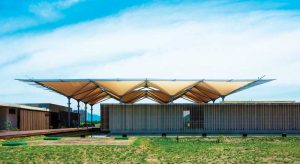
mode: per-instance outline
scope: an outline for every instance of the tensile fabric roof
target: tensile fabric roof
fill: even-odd
[[[122,103],[131,104],[136,102],[144,98],[148,98],[159,103],[164,104],[170,103],[179,98],[183,98],[196,103],[207,103],[211,101],[214,101],[219,98],[223,98],[231,94],[268,82],[274,79],[260,79],[251,79],[235,80],[231,79],[227,80],[210,80],[202,79],[198,80],[192,79],[17,79],[17,80],[34,84],[45,88],[65,96],[87,104],[93,105],[106,100],[112,98]]]

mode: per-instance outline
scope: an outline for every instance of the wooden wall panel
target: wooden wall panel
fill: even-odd
[[[132,105],[118,104],[101,104],[102,129],[106,129],[112,131],[135,132],[139,133],[158,132],[172,132],[187,133],[191,132],[218,131],[229,131],[233,132],[244,131],[277,131],[296,130],[300,131],[300,103],[279,104],[270,104],[262,103],[258,104],[252,103],[248,104],[170,104],[166,105],[148,104],[136,104]],[[187,110],[190,111],[190,127],[186,126],[183,117],[183,112]]]
[[[49,114],[48,112],[38,111],[24,110],[20,109],[20,130],[36,130],[49,129]]]

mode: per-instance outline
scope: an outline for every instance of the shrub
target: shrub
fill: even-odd
[[[9,130],[13,129],[11,121],[5,121],[4,124],[4,128],[5,130]]]
[[[44,140],[60,140],[62,138],[60,137],[48,137],[44,138]]]
[[[2,143],[2,146],[15,146],[26,145],[29,143],[25,142],[12,141],[10,142],[6,142]]]

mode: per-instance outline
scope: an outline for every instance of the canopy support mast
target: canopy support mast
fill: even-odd
[[[70,122],[70,118],[71,106],[70,108],[71,104],[71,100],[70,102],[71,98],[70,97],[66,97],[68,98],[68,128],[72,127],[71,126]]]

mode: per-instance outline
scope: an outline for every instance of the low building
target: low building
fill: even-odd
[[[49,129],[49,109],[43,108],[35,107],[24,105],[15,104],[7,103],[0,103],[0,129],[3,130],[34,130]]]
[[[101,104],[101,130],[113,133],[126,133],[130,134],[134,133],[139,134],[168,133],[179,134],[189,133],[226,134],[274,134],[278,133],[295,134],[300,134],[300,103],[265,103],[230,103],[208,104]]]
[[[49,125],[50,129],[66,128],[67,127],[68,117],[68,107],[60,105],[49,103],[27,103],[29,104],[25,104],[25,105],[42,108],[49,109]],[[78,116],[76,111],[72,112],[71,113],[71,127],[76,127],[78,123]]]

